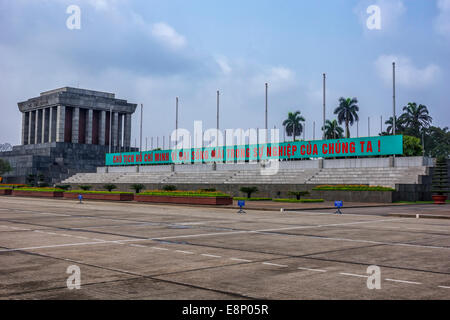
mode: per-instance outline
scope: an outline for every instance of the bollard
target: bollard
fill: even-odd
[[[245,214],[246,213],[243,209],[243,208],[245,205],[245,201],[243,200],[238,200],[238,205],[240,208],[240,209],[237,213],[241,214]]]
[[[337,207],[337,212],[336,210],[335,214],[342,214],[341,210],[340,209],[342,206],[343,208],[343,201],[335,201],[335,204],[334,202],[336,209]]]

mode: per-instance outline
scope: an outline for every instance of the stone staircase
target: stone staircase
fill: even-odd
[[[239,171],[207,171],[205,172],[174,172],[174,174],[170,176],[166,179],[162,181],[163,183],[174,184],[221,184],[233,178]]]
[[[326,168],[321,170],[310,178],[305,184],[363,184],[377,186],[395,187],[396,184],[415,184],[419,183],[419,175],[426,175],[426,167],[396,167],[392,168]]]
[[[319,169],[280,169],[276,174],[272,175],[262,175],[259,170],[238,171],[238,172],[224,183],[228,184],[305,184],[307,180],[317,173]]]
[[[124,175],[126,174],[124,173],[78,173],[62,181],[62,184],[82,184],[103,183],[116,183],[119,178]]]
[[[146,173],[125,173],[115,180],[115,183],[140,184],[149,183],[163,183],[173,175],[174,175],[174,172],[148,172]]]
[[[171,172],[167,171],[157,172],[85,173],[78,173],[63,181],[64,184],[104,184],[108,183],[121,184],[149,183],[158,184],[242,184],[250,185],[255,184],[314,184],[318,185],[327,184],[360,184],[378,186],[395,187],[396,184],[416,184],[420,183],[420,175],[426,175],[426,167],[383,167],[377,168],[335,168],[313,169],[280,169],[275,175],[262,175],[260,170],[195,171],[179,171]]]

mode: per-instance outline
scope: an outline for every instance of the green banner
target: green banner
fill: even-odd
[[[223,162],[239,162],[263,160],[278,159],[295,159],[339,157],[360,156],[358,157],[403,154],[403,138],[400,134],[395,136],[384,136],[357,138],[326,140],[300,141],[291,142],[228,146],[201,148],[179,149],[146,151],[141,152],[113,153],[106,154],[106,166],[112,166],[137,165],[194,163]]]

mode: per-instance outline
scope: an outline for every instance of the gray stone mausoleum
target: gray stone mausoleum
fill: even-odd
[[[0,157],[10,162],[13,171],[4,176],[9,183],[25,183],[30,175],[45,177],[45,181],[52,184],[57,183],[78,172],[95,172],[96,167],[105,165],[105,153],[109,151],[110,144],[112,152],[133,151],[131,147],[131,120],[137,106],[122,99],[116,99],[113,93],[95,91],[68,87],[58,89],[44,92],[37,97],[18,103],[18,107],[22,115],[22,145],[14,146],[12,151],[0,152]]]

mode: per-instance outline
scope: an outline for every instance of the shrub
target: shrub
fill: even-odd
[[[161,188],[165,191],[173,191],[177,190],[177,187],[174,185],[166,185]]]
[[[287,193],[290,195],[291,195],[295,196],[297,200],[300,200],[301,196],[307,195],[310,193],[307,191],[291,191]]]
[[[27,188],[21,188],[16,190],[21,191],[26,191],[43,192],[59,192],[63,191],[62,189],[54,188],[49,188],[41,187],[43,188],[35,187],[31,187]]]
[[[145,195],[166,196],[177,196],[196,197],[194,196],[203,197],[230,197],[230,195],[220,192],[207,192],[209,193],[194,191],[173,191],[153,190],[149,190],[141,193],[139,194],[141,195]]]
[[[70,185],[56,185],[55,187],[59,189],[61,189],[65,191],[69,190],[71,187]]]
[[[233,200],[239,200],[256,201],[270,201],[273,199],[271,198],[265,198],[261,197],[257,198],[253,198],[237,197],[233,197]]]
[[[320,185],[318,186],[313,188],[313,190],[322,191],[395,191],[395,189],[387,187],[378,186],[358,185]]]
[[[9,162],[5,160],[1,159],[0,160],[0,175],[2,175],[11,171],[12,169]]]
[[[240,191],[247,194],[247,198],[251,198],[251,194],[257,192],[258,190],[258,188],[254,186],[250,187],[242,187],[241,186]]]
[[[214,188],[207,188],[203,189],[200,189],[201,192],[214,192],[217,190]]]
[[[421,156],[423,153],[423,151],[420,139],[416,137],[404,135],[403,138],[403,155],[406,156]]]
[[[81,185],[78,187],[82,190],[87,191],[91,189],[93,187],[89,185]]]
[[[117,189],[117,186],[113,184],[107,184],[102,187],[110,192],[114,189]]]
[[[301,200],[293,199],[285,199],[277,198],[279,199],[274,199],[271,201],[278,202],[296,203],[313,203],[324,202],[324,200],[322,199],[299,199]]]
[[[448,171],[447,164],[447,160],[443,157],[439,157],[436,162],[436,166],[434,167],[434,171],[432,179],[432,192],[435,194],[440,195],[444,195],[449,192],[448,176],[447,175]]]
[[[134,194],[131,192],[113,191],[109,192],[103,191],[94,191],[76,190],[69,190],[71,191],[67,191],[67,193],[74,193],[91,194]]]
[[[129,187],[134,190],[136,194],[140,193],[141,190],[145,189],[145,186],[142,184],[134,184]]]
[[[45,187],[50,187],[50,184],[46,182],[38,182],[38,187],[47,188]]]

